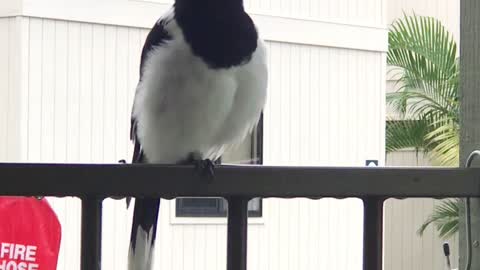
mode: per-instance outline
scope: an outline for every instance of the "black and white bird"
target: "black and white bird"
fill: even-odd
[[[266,101],[267,75],[266,48],[258,33],[254,23],[244,10],[243,0],[176,0],[172,8],[156,22],[146,39],[141,56],[140,79],[137,87],[132,111],[131,128],[131,138],[135,144],[133,159],[133,163],[178,164],[193,164],[206,171],[212,168],[214,162],[230,147],[241,142],[256,126]],[[135,203],[129,254],[129,270],[151,270],[152,264],[160,199],[136,198]]]

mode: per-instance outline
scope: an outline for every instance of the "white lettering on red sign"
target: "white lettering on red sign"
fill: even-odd
[[[0,270],[38,270],[40,265],[36,263],[37,246],[25,245],[10,243],[4,243],[0,242]]]

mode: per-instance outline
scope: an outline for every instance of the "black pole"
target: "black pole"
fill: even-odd
[[[227,270],[247,270],[247,242],[248,220],[248,205],[249,199],[242,197],[232,197],[228,199],[228,225],[227,248]]]
[[[82,200],[82,214],[81,237],[81,270],[101,270],[101,247],[102,225],[102,202],[103,200],[97,197],[84,197]]]
[[[363,256],[363,270],[382,270],[383,266],[383,207],[384,199],[377,197],[369,197],[367,198],[363,198],[364,208],[364,233]]]

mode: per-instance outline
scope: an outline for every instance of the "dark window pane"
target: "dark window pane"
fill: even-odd
[[[190,197],[186,198],[180,198],[176,199],[176,217],[226,217],[227,213],[228,205],[226,200],[222,198],[193,198]],[[260,198],[255,198],[250,201],[248,205],[249,215],[251,217],[262,217],[262,204]]]
[[[209,208],[216,208],[218,205],[217,200],[213,199],[192,198],[184,198],[182,201],[182,207],[189,208],[198,208],[202,207]]]

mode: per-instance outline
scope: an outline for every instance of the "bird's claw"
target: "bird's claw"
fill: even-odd
[[[210,183],[214,178],[215,174],[214,173],[214,169],[215,167],[214,162],[209,159],[204,159],[206,160],[195,160],[194,163],[195,169],[203,176],[207,177]]]

